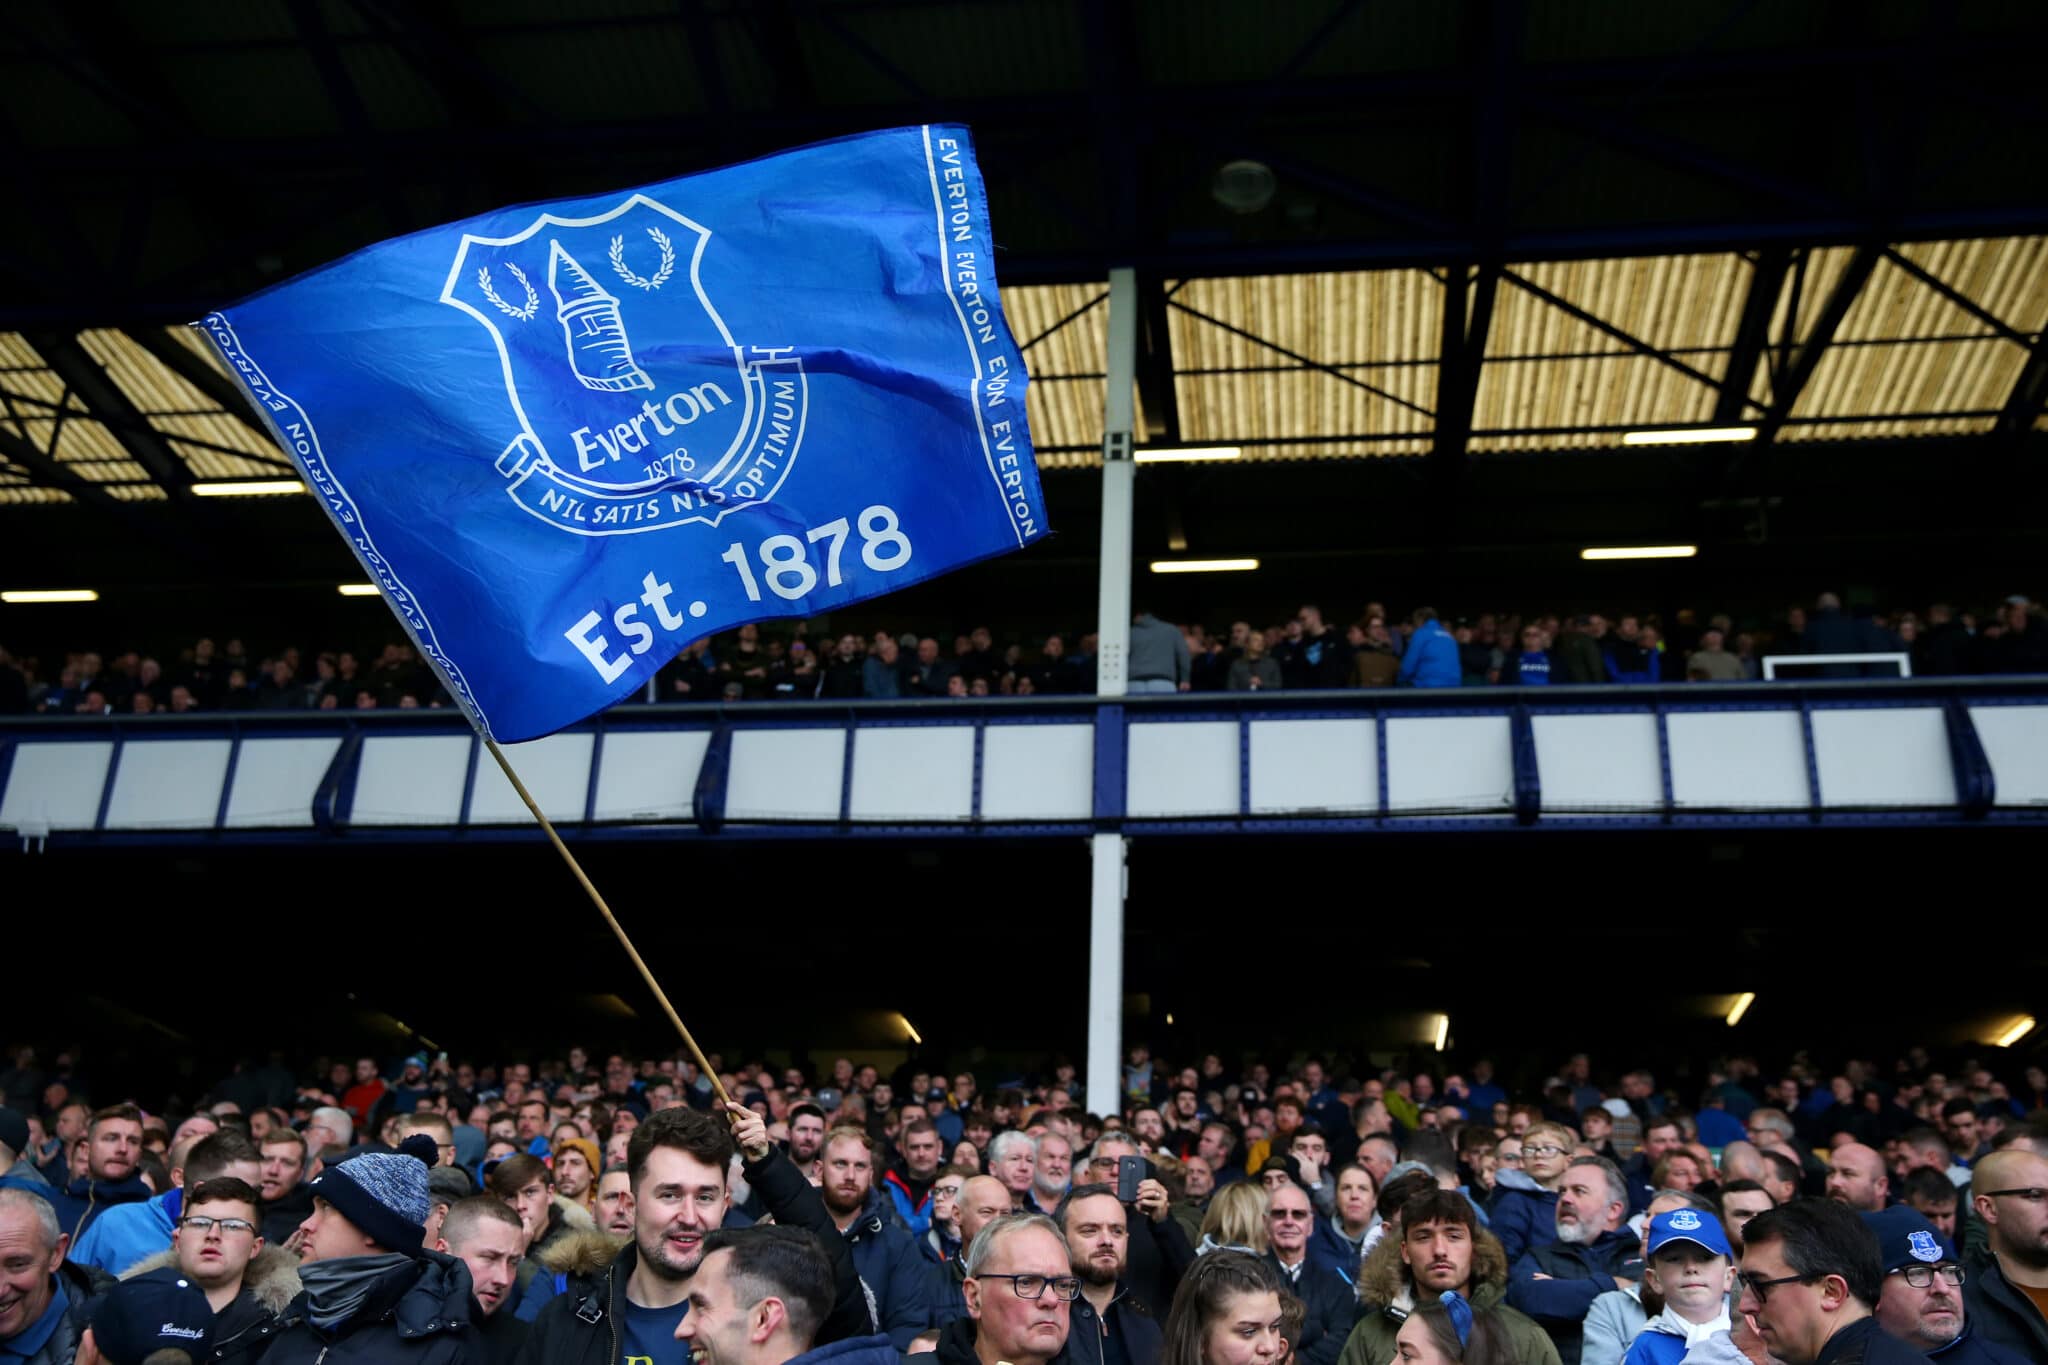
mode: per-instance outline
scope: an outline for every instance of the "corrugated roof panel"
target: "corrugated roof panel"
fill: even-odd
[[[1287,362],[1276,346],[1333,367],[1435,358],[1439,345],[1444,286],[1429,272],[1418,269],[1189,280],[1170,294],[1169,319],[1175,364],[1178,369],[1264,366]],[[1266,346],[1211,325],[1185,309],[1247,332],[1272,344]]]
[[[2048,237],[2037,236],[1907,244],[1898,248],[1900,253],[2017,331],[2033,334],[2048,326]],[[1969,331],[1981,330],[1983,325],[1973,317]]]
[[[1718,390],[1696,382],[1651,357],[1628,355],[1565,360],[1489,361],[1482,371],[1470,448],[1476,451],[1609,447],[1618,444],[1620,429],[1669,424],[1697,424],[1712,418]],[[1613,428],[1605,431],[1551,430],[1591,426]]]
[[[1104,373],[1108,311],[1106,285],[1007,286],[999,294],[1013,337],[1022,349],[1028,373],[1034,378]],[[1061,322],[1079,311],[1071,321]]]
[[[1262,458],[1296,458],[1328,447],[1319,442],[1302,446],[1300,438],[1328,437],[1332,442],[1353,437],[1401,435],[1409,439],[1351,443],[1350,454],[1407,454],[1426,448],[1433,426],[1431,419],[1346,379],[1319,370],[1297,369],[1238,374],[1181,374],[1176,377],[1182,435],[1190,443],[1243,444],[1247,455]],[[1426,410],[1434,400],[1435,370],[1414,367],[1372,371],[1370,380],[1357,371],[1345,372]],[[1289,444],[1262,448],[1260,442],[1278,440]]]
[[[99,481],[114,479],[148,480],[149,476],[142,466],[131,459],[110,430],[98,420],[67,415],[56,433],[55,459],[73,465],[82,477]],[[24,421],[28,438],[39,450],[49,451],[55,418],[31,418]]]
[[[59,490],[0,484],[0,505],[28,505],[68,503],[72,500],[69,493]]]
[[[31,412],[39,410],[48,411],[61,401],[64,395],[64,386],[55,373],[46,369],[13,369],[0,371],[0,391],[19,399],[37,400],[27,408]]]
[[[104,370],[140,412],[145,414],[218,410],[218,406],[162,364],[124,333],[111,329],[94,329],[78,334],[79,345]]]
[[[1784,439],[1921,436],[1989,430],[2007,399],[2026,360],[2026,352],[2013,343],[1995,337],[1978,340],[1889,344],[1830,349],[1823,353],[1792,414],[1794,418],[1855,419],[1895,417],[1891,420],[1864,420],[1786,427]],[[1971,417],[1930,416],[1959,413],[1990,414]]]
[[[42,368],[45,363],[41,357],[21,334],[12,332],[0,332],[0,369],[29,368]]]
[[[1512,273],[1657,349],[1732,347],[1752,267],[1739,254],[1715,254],[1511,265]],[[1610,348],[1615,340],[1505,280],[1497,293],[1487,355]]]

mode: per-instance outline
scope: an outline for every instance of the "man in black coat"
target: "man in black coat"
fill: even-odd
[[[1163,1332],[1153,1306],[1136,1300],[1124,1278],[1127,1265],[1130,1214],[1116,1197],[1115,1187],[1105,1183],[1077,1185],[1061,1202],[1054,1217],[1066,1241],[1072,1272],[1081,1280],[1082,1294],[1072,1305],[1067,1355],[1074,1365],[1156,1365],[1163,1345]]]
[[[832,1261],[839,1291],[833,1310],[815,1336],[816,1344],[872,1335],[876,1329],[849,1250],[815,1189],[771,1142],[761,1115],[736,1104],[727,1104],[732,1120],[679,1107],[658,1111],[634,1131],[627,1160],[634,1193],[634,1237],[587,1292],[560,1294],[543,1307],[518,1358],[520,1365],[616,1365],[622,1354],[675,1359],[674,1332],[689,1308],[690,1279],[703,1257],[706,1238],[723,1224],[730,1204],[728,1173],[735,1144],[743,1158],[745,1178],[779,1226],[799,1228],[817,1235]]]
[[[407,1137],[398,1153],[365,1152],[325,1170],[310,1183],[315,1210],[300,1228],[301,1291],[288,1306],[264,1361],[271,1365],[483,1365],[486,1350],[471,1321],[471,1279],[461,1260],[423,1248],[424,1224],[432,1209],[427,1172],[438,1156],[433,1138],[423,1133]]]
[[[1313,1206],[1308,1192],[1291,1180],[1277,1185],[1268,1195],[1268,1259],[1307,1309],[1301,1339],[1295,1346],[1295,1356],[1307,1365],[1334,1365],[1360,1313],[1354,1288],[1331,1269],[1309,1262],[1307,1249],[1314,1218]]]
[[[1978,1218],[1986,1224],[1989,1253],[1969,1263],[1963,1288],[1969,1321],[1982,1339],[2008,1347],[2029,1359],[2048,1360],[2048,1316],[2043,1313],[2038,1295],[2048,1286],[2048,1159],[2017,1144],[1978,1159],[1969,1189]]]

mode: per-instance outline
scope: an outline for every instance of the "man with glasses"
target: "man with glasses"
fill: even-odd
[[[1802,1199],[1757,1215],[1746,1226],[1737,1310],[1751,1320],[1771,1357],[1788,1365],[1924,1365],[1926,1356],[1883,1331],[1873,1313],[1884,1285],[1878,1244],[1860,1216],[1841,1203],[1823,1199]]]
[[[1963,1298],[1964,1271],[1950,1243],[1928,1220],[1907,1207],[1899,1206],[1877,1213],[1865,1213],[1862,1218],[1879,1242],[1884,1281],[1874,1315],[1885,1332],[1944,1365],[2022,1365],[2022,1358],[2005,1347],[1985,1342],[1969,1330]]]
[[[1125,1278],[1137,1300],[1149,1306],[1168,1305],[1182,1275],[1195,1259],[1194,1249],[1182,1227],[1171,1216],[1171,1195],[1164,1184],[1152,1176],[1148,1165],[1148,1176],[1138,1183],[1136,1200],[1130,1205],[1128,1263]],[[1089,1150],[1082,1176],[1083,1183],[1103,1183],[1115,1188],[1119,1158],[1139,1155],[1135,1144],[1121,1132],[1105,1132]]]
[[[199,1286],[215,1315],[209,1338],[213,1359],[232,1361],[261,1354],[269,1342],[271,1326],[301,1287],[292,1256],[280,1248],[266,1248],[258,1223],[258,1193],[251,1182],[229,1174],[189,1185],[189,1198],[172,1237],[175,1272]],[[165,1268],[141,1269],[140,1275],[167,1273]]]
[[[68,1256],[72,1261],[117,1275],[172,1248],[186,1188],[227,1175],[251,1187],[261,1180],[260,1153],[251,1139],[236,1129],[224,1129],[173,1146],[170,1165],[176,1183],[162,1194],[138,1203],[122,1204],[110,1209],[75,1240]]]
[[[940,1365],[1049,1365],[1065,1348],[1069,1335],[1072,1302],[1081,1295],[1081,1280],[1072,1273],[1066,1244],[1054,1222],[1041,1216],[1003,1214],[979,1230],[968,1248],[963,1289],[967,1314],[948,1323],[940,1332],[936,1352]]]
[[[1276,1267],[1292,1293],[1303,1302],[1307,1313],[1300,1340],[1294,1344],[1296,1358],[1306,1365],[1334,1365],[1358,1317],[1359,1307],[1353,1285],[1331,1269],[1311,1263],[1306,1255],[1315,1214],[1309,1195],[1300,1185],[1290,1180],[1269,1191],[1267,1212],[1268,1250],[1266,1259]]]
[[[1988,1234],[1988,1255],[1971,1260],[1963,1290],[1968,1314],[1985,1340],[2007,1347],[2030,1360],[2048,1360],[2048,1159],[2015,1143],[1980,1159],[1974,1167],[1971,1188],[1974,1207]]]

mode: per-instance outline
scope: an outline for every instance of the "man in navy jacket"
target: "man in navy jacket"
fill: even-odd
[[[1556,1344],[1562,1365],[1579,1365],[1585,1319],[1594,1299],[1610,1291],[1627,1289],[1641,1280],[1643,1269],[1640,1239],[1625,1226],[1628,1204],[1627,1188],[1617,1167],[1602,1158],[1582,1157],[1571,1162],[1557,1195],[1556,1241],[1524,1253],[1512,1268],[1507,1302],[1542,1325]]]

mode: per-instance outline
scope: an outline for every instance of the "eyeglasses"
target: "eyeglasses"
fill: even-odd
[[[1754,1296],[1759,1304],[1766,1302],[1770,1288],[1791,1283],[1809,1283],[1817,1277],[1813,1276],[1795,1275],[1773,1278],[1763,1278],[1739,1271],[1736,1277],[1740,1286]]]
[[[1560,1146],[1552,1144],[1540,1145],[1529,1145],[1525,1144],[1522,1149],[1522,1157],[1553,1157],[1564,1154],[1566,1149]]]
[[[1272,1209],[1269,1215],[1274,1221],[1308,1221],[1311,1217],[1310,1212],[1305,1210],[1292,1210]]]
[[[1021,1299],[1038,1300],[1049,1287],[1057,1299],[1070,1302],[1080,1296],[1081,1282],[1077,1277],[1069,1276],[1052,1278],[1037,1274],[1005,1274],[981,1273],[972,1278],[1009,1280],[1016,1295]]]
[[[1989,1197],[2019,1197],[2031,1203],[2041,1203],[2048,1200],[2048,1190],[2040,1187],[2027,1187],[1986,1192]]]
[[[1904,1267],[1891,1273],[1899,1274],[1911,1288],[1924,1289],[1932,1285],[1937,1274],[1950,1287],[1960,1286],[1964,1279],[1964,1268],[1958,1264],[1946,1264],[1935,1266],[1921,1264]]]
[[[179,1219],[179,1225],[202,1235],[218,1227],[223,1234],[252,1233],[256,1230],[254,1223],[238,1218],[217,1218],[201,1215],[189,1215]]]

